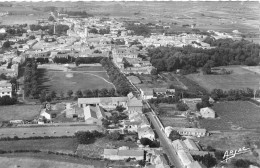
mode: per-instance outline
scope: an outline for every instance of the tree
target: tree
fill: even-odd
[[[178,102],[176,106],[177,108],[177,109],[181,111],[185,111],[189,109],[189,108],[185,103],[181,102],[179,102],[179,104]]]
[[[141,138],[140,141],[141,144],[145,146],[152,144],[152,141],[150,139],[146,138]]]
[[[81,90],[77,90],[79,91],[75,91],[77,92],[75,93],[77,98],[82,98],[83,96],[82,91]]]
[[[174,130],[170,133],[169,138],[173,141],[179,139],[181,139],[182,138],[180,134],[175,130]]]
[[[157,75],[158,74],[157,69],[152,69],[151,71],[151,75]]]
[[[201,163],[207,167],[213,167],[217,165],[217,161],[216,158],[215,158],[210,154],[208,154],[203,156],[197,155],[193,155],[194,160],[198,161],[199,162],[203,162]]]
[[[114,88],[111,88],[108,92],[109,97],[114,97],[115,96],[115,92],[116,92]]]
[[[70,89],[67,93],[68,97],[71,98],[73,94],[73,91],[71,90]]]
[[[88,89],[89,90],[84,90],[83,93],[84,97],[91,98],[89,97],[93,97],[93,95],[92,91]]]
[[[52,91],[51,94],[51,98],[54,99],[55,99],[57,95],[55,91]]]
[[[205,64],[202,68],[203,75],[204,74],[211,74],[211,68],[210,64]]]
[[[36,38],[34,37],[36,36],[33,35],[29,36],[30,41],[31,40],[34,40]]]
[[[116,107],[116,109],[118,112],[122,112],[127,108],[125,108],[121,105],[120,105]]]
[[[120,140],[121,138],[121,134],[119,132],[115,131],[115,132],[108,133],[107,137],[112,140]]]
[[[100,91],[100,96],[103,97],[107,97],[108,95],[108,90],[106,88],[102,88]]]
[[[48,21],[55,21],[54,17],[53,16],[49,16]]]
[[[3,43],[2,47],[5,48],[9,48],[11,45],[12,44],[8,41],[7,41]]]
[[[108,126],[112,123],[110,121],[106,119],[102,119],[102,123],[103,127],[108,128]]]
[[[46,98],[47,94],[45,90],[43,90],[40,94],[40,102],[42,103],[46,101]]]
[[[64,94],[62,90],[60,93],[60,98],[63,99],[64,98]]]

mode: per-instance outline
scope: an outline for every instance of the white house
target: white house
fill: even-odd
[[[151,127],[149,126],[145,126],[147,127],[138,128],[138,137],[139,139],[143,138],[147,138],[153,141],[154,139],[155,141],[155,135]]]
[[[201,116],[204,118],[215,118],[215,112],[212,108],[206,107],[205,108],[201,108],[200,111]]]
[[[0,81],[0,97],[7,96],[12,97],[12,84],[10,82],[3,80],[5,81]]]

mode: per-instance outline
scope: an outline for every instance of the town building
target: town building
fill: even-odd
[[[140,88],[141,95],[142,99],[146,100],[149,99],[155,98],[154,95],[153,89],[151,88]]]
[[[128,109],[128,113],[133,113],[135,112],[142,113],[143,105],[142,100],[140,100],[135,97],[131,99],[129,99],[129,101],[127,103]]]
[[[138,128],[137,132],[138,130],[138,137],[139,139],[143,138],[147,138],[151,140],[151,141],[155,140],[155,134],[151,127],[149,126],[145,126],[147,127],[142,127]]]

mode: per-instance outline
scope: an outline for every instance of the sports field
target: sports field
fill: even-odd
[[[78,144],[77,139],[75,138],[61,138],[63,139],[58,138],[56,139],[43,139],[29,140],[25,140],[5,141],[0,141],[0,150],[8,151],[9,150],[41,150],[46,151],[44,150],[55,151],[64,152],[73,153],[76,151]]]
[[[210,75],[194,74],[190,74],[185,77],[187,77],[192,80],[196,82],[203,87],[209,91],[210,91],[216,88],[216,89],[220,89],[227,90],[234,89],[253,88],[251,89],[259,88],[260,74],[256,72],[249,70],[246,69],[241,66],[230,66],[226,67],[222,67],[228,70],[232,70],[233,72],[232,74],[228,75]]]
[[[32,120],[38,115],[39,115],[41,107],[40,105],[13,105],[9,106],[1,106],[0,109],[0,121],[18,120]]]
[[[72,90],[74,93],[78,90],[85,91],[83,90],[92,89],[90,90],[96,89],[100,89],[105,88],[109,89],[114,87],[110,80],[109,79],[107,73],[104,71],[102,71],[102,67],[98,67],[94,66],[95,67],[79,67],[79,69],[75,69],[70,71],[64,71],[52,69],[40,69],[42,75],[41,79],[42,83],[41,87],[45,89],[50,91],[54,91],[59,94],[61,91],[65,94],[66,94],[68,90]]]
[[[260,129],[260,107],[250,102],[244,101],[228,101],[230,102],[225,102],[215,103],[213,107],[212,107],[215,111],[219,118],[213,119],[201,119],[200,121],[201,127],[205,128],[208,130],[234,130],[255,129]]]

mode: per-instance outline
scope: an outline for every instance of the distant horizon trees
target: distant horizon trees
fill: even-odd
[[[207,38],[203,41],[217,48],[207,49],[195,48],[191,46],[177,47],[162,47],[152,48],[148,49],[148,56],[151,57],[151,62],[154,67],[157,68],[158,72],[165,71],[174,71],[178,69],[185,70],[187,73],[196,71],[197,68],[202,68],[203,72],[207,74],[211,73],[210,68],[219,66],[236,65],[247,65],[249,66],[258,65],[260,61],[259,53],[260,51],[260,45],[250,42],[245,40],[235,41],[231,39],[220,39],[216,40],[211,38]],[[190,71],[191,67],[194,69]]]

